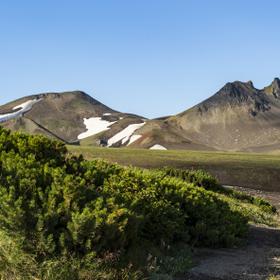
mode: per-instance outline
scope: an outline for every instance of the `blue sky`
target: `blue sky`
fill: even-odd
[[[279,34],[280,20],[279,14],[280,6],[279,0],[132,0],[48,0],[42,1],[24,0],[2,0],[0,4],[0,104],[19,97],[42,92],[74,90],[79,89],[85,91],[100,101],[117,110],[135,113],[149,117],[155,117],[177,113],[188,108],[213,94],[228,81],[240,80],[244,81],[252,80],[257,88],[261,88],[270,83],[273,78],[280,75],[280,38]]]

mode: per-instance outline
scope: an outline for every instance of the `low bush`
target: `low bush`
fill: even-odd
[[[132,275],[134,270],[128,269],[130,261],[127,257],[127,252],[148,243],[146,251],[153,247],[164,250],[180,242],[194,246],[230,246],[239,242],[247,230],[247,218],[229,207],[228,203],[222,200],[212,191],[221,188],[216,180],[204,172],[187,171],[174,174],[170,171],[147,171],[134,168],[126,168],[98,160],[89,162],[80,157],[73,157],[68,155],[64,145],[41,136],[29,136],[18,133],[12,133],[0,129],[0,231],[16,242],[20,239],[20,250],[31,257],[30,262],[36,261],[45,275],[60,275],[60,279],[68,279],[70,273],[72,279],[82,279],[81,270],[86,276],[89,271],[113,271],[116,266],[110,263],[109,270],[103,266],[107,256],[117,256],[118,271],[123,271],[124,275]],[[113,279],[125,279],[125,276],[118,275]],[[97,269],[92,266],[100,263]]]
[[[276,207],[271,204],[267,201],[262,198],[252,196],[242,192],[236,190],[223,187],[217,180],[217,179],[208,173],[202,170],[186,170],[169,167],[159,169],[163,174],[163,176],[170,176],[181,179],[188,183],[192,183],[199,187],[201,187],[207,190],[210,190],[217,193],[226,195],[241,202],[242,202],[254,205],[258,207],[263,211],[272,214],[276,213]]]
[[[252,204],[260,208],[265,212],[270,213],[276,213],[276,207],[271,204],[267,201],[262,198],[258,197],[251,196],[243,192],[238,191],[234,190],[228,190],[228,195],[231,197],[244,202]]]
[[[199,187],[203,187],[204,189],[209,190],[216,192],[218,191],[223,192],[224,188],[220,185],[216,178],[211,175],[208,173],[202,170],[186,170],[169,167],[165,167],[158,170],[160,171],[165,175],[182,179],[182,180],[193,184]]]

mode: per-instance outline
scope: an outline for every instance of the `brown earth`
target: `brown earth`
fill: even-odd
[[[257,225],[251,225],[248,239],[245,245],[239,248],[231,249],[221,249],[217,250],[209,249],[197,249],[194,254],[194,258],[195,266],[185,275],[177,280],[184,280],[241,280],[267,280],[273,276],[275,280],[280,278],[280,229]],[[280,193],[275,193],[260,191],[256,191],[252,189],[236,188],[250,194],[260,196],[266,199],[275,205],[280,211]]]

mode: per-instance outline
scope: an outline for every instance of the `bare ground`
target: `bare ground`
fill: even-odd
[[[217,250],[209,249],[199,249],[195,252],[194,261],[196,265],[181,279],[192,280],[223,280],[259,280],[270,279],[270,277],[275,276],[271,279],[280,279],[280,229],[257,225],[251,225],[249,235],[247,242],[243,247],[232,249],[221,249]],[[249,189],[239,188],[238,189],[254,195],[260,196],[266,199],[275,205],[280,211],[280,193],[271,193]]]

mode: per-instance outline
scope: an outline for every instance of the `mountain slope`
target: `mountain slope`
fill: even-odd
[[[256,89],[251,81],[246,83],[238,81],[227,84],[211,97],[192,108],[177,115],[150,120],[136,115],[121,113],[110,108],[81,91],[58,93],[49,93],[30,96],[14,101],[0,107],[0,119],[1,125],[12,130],[22,130],[31,134],[42,133],[50,137],[56,138],[69,143],[79,143],[83,145],[99,145],[111,147],[120,147],[127,146],[137,148],[162,149],[220,150],[266,152],[280,149],[280,81],[277,77],[270,85],[262,89]]]
[[[162,119],[150,120],[146,122],[146,123],[143,127],[139,129],[137,133],[142,136],[136,141],[129,146],[132,147],[138,148],[138,147],[151,149],[155,146],[161,145],[160,146],[165,149],[178,149],[201,150],[216,150],[213,148],[205,145],[196,141],[191,140],[179,127],[169,122],[169,118],[164,118]]]
[[[257,151],[261,146],[263,150],[270,150],[270,147],[280,144],[280,83],[279,79],[275,79],[271,85],[261,90],[256,89],[251,82],[244,83],[240,82],[228,83],[219,91],[214,95],[205,101],[182,113],[168,119],[167,123],[171,126],[181,130],[181,135],[190,139],[191,141],[220,150],[232,150]]]
[[[31,133],[42,133],[46,135],[60,139],[68,143],[72,143],[94,134],[100,133],[104,131],[109,130],[113,127],[115,132],[122,130],[122,123],[125,121],[127,125],[138,123],[143,123],[142,118],[138,116],[129,114],[123,114],[108,107],[81,91],[73,91],[75,92],[53,93],[49,93],[29,96],[9,103],[0,107],[0,122],[2,119],[2,125],[13,130],[22,130]],[[25,108],[26,102],[32,103],[32,106]]]

